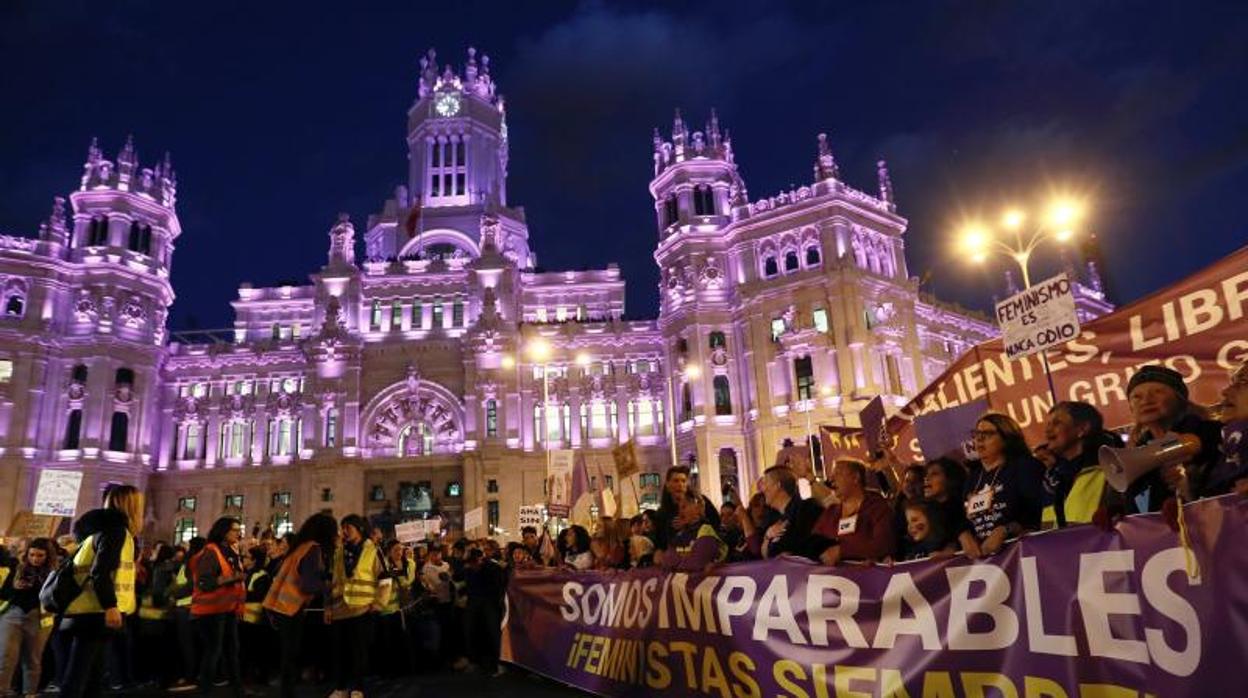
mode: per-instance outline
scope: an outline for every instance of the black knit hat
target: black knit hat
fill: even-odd
[[[1128,398],[1136,387],[1145,383],[1159,383],[1169,387],[1185,400],[1189,398],[1188,388],[1184,382],[1181,373],[1160,365],[1147,365],[1140,368],[1130,379],[1127,390]]]

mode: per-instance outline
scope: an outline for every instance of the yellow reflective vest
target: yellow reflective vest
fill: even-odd
[[[263,601],[251,602],[245,602],[242,619],[244,623],[257,624],[262,623],[263,617]],[[254,590],[255,586],[259,581],[268,576],[268,572],[262,569],[253,574],[246,587],[249,594]]]
[[[377,570],[379,566],[379,559],[376,547],[370,539],[363,542],[359,558],[352,574],[348,577],[345,571],[344,549],[340,544],[335,551],[333,577],[333,594],[334,606],[339,608],[345,606],[349,616],[362,612],[374,603],[377,595]]]
[[[1106,485],[1104,471],[1096,464],[1080,470],[1076,475],[1064,502],[1064,512],[1067,525],[1086,524],[1091,523],[1094,514],[1100,508]],[[1047,528],[1056,525],[1056,513],[1053,505],[1043,508],[1042,521]]]
[[[192,595],[188,588],[189,582],[186,571],[190,563],[189,558],[180,566],[175,578],[174,588],[179,594],[184,590],[188,591],[186,596],[175,599],[175,607],[184,608],[189,608],[192,603]]]
[[[86,582],[95,559],[97,534],[91,534],[79,547],[73,558],[75,577],[83,590],[65,611],[65,615],[79,615],[105,612],[96,596],[93,586]],[[121,552],[119,566],[112,574],[118,610],[125,614],[133,614],[137,609],[135,555],[135,538],[126,530],[124,544]]]
[[[403,571],[396,577],[392,579],[392,588],[383,605],[380,612],[383,615],[390,615],[400,611],[404,599],[409,595],[416,579],[415,564],[407,564],[407,560],[399,563]]]

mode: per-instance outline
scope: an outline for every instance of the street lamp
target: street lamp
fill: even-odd
[[[1084,215],[1083,206],[1079,201],[1068,198],[1060,198],[1050,203],[1045,215],[1037,220],[1028,231],[1026,225],[1029,218],[1027,211],[1016,208],[1007,209],[1001,217],[1000,232],[1006,232],[1005,239],[990,227],[980,222],[971,222],[964,226],[959,235],[958,247],[973,263],[983,263],[992,252],[1001,253],[1013,259],[1021,270],[1024,289],[1031,287],[1029,264],[1031,255],[1041,243],[1051,238],[1059,243],[1069,241],[1075,234],[1074,227]],[[1013,245],[1008,239],[1011,235],[1013,239]]]
[[[959,248],[974,263],[983,263],[990,252],[1001,253],[1013,259],[1018,265],[1021,271],[1024,290],[1031,288],[1029,261],[1032,254],[1039,245],[1050,238],[1061,244],[1068,241],[1075,235],[1074,227],[1084,215],[1084,207],[1081,201],[1064,197],[1050,202],[1043,218],[1032,226],[1029,233],[1024,234],[1027,212],[1016,208],[1007,209],[1002,215],[1001,228],[1013,237],[1013,245],[994,234],[993,230],[980,223],[972,222],[964,227],[959,238]],[[1057,397],[1046,355],[1042,352],[1040,357],[1054,402]]]
[[[676,415],[674,405],[674,393],[672,380],[665,380],[667,396],[667,416],[672,466],[679,466],[676,441]],[[701,367],[695,363],[686,364],[681,374],[686,380],[691,381],[701,376]]]
[[[811,469],[812,475],[814,472],[815,459],[814,448],[814,439],[812,433],[812,421],[811,414],[816,405],[816,398],[812,396],[806,400],[806,434],[810,458]],[[832,391],[831,387],[824,385],[819,390],[819,396],[825,398],[831,395]]]

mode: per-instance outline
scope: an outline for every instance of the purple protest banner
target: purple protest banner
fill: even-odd
[[[1199,578],[1189,578],[1187,555],[1176,534],[1156,515],[1129,516],[1108,533],[1091,525],[1029,535],[987,560],[920,561],[887,566],[830,568],[794,558],[718,566],[703,574],[670,574],[654,569],[625,572],[576,572],[548,569],[517,572],[508,589],[508,616],[504,626],[504,660],[602,696],[719,696],[726,698],[862,696],[1023,697],[1044,698],[1219,695],[1239,693],[1229,683],[1248,657],[1248,545],[1248,498],[1228,496],[1185,506],[1185,523]]]
[[[942,456],[952,455],[960,461],[966,459],[965,445],[979,417],[988,411],[987,400],[980,399],[966,404],[918,416],[914,422],[914,428],[924,460],[933,460]]]

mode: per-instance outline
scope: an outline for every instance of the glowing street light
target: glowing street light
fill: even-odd
[[[1080,201],[1070,198],[1060,198],[1050,203],[1041,222],[1034,223],[1028,233],[1025,227],[1029,217],[1027,212],[1018,208],[1007,209],[1001,217],[1000,230],[1012,234],[1013,244],[1008,241],[1008,236],[996,235],[994,230],[979,222],[972,222],[964,226],[958,234],[957,244],[960,251],[971,263],[982,264],[992,252],[1002,253],[1011,258],[1018,264],[1022,273],[1024,288],[1030,288],[1029,259],[1040,243],[1051,238],[1058,243],[1069,242],[1075,235],[1075,226],[1084,215],[1084,207]]]
[[[699,365],[695,364],[690,364],[685,367],[683,374],[687,380],[695,380],[701,376],[701,369]]]
[[[515,364],[515,360],[512,356],[508,354],[509,355],[503,355],[501,359],[501,364],[502,368],[506,369],[510,369],[514,368]]]
[[[591,362],[589,355],[583,352],[576,354],[575,361],[576,365],[582,368],[588,367]]]
[[[536,362],[543,363],[550,358],[552,350],[550,343],[545,338],[538,337],[531,340],[527,345],[526,349],[530,357]]]

